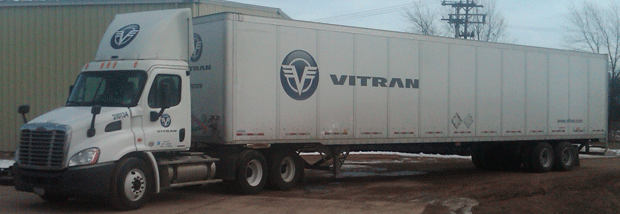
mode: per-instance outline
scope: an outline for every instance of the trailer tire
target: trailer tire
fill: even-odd
[[[257,194],[263,189],[267,182],[268,172],[267,167],[267,163],[263,155],[259,152],[255,150],[246,150],[239,155],[239,159],[237,163],[236,172],[236,183],[235,187],[239,193],[244,194]]]
[[[286,191],[292,189],[303,176],[304,170],[304,166],[300,156],[293,151],[286,150],[284,151],[275,151],[270,161],[269,166],[269,176],[267,184],[269,188],[274,189]]]
[[[573,146],[570,143],[566,142],[561,142],[556,145],[554,149],[555,153],[555,163],[553,169],[559,171],[570,171],[576,164],[576,158]]]
[[[46,193],[42,195],[39,197],[49,203],[55,204],[59,204],[66,203],[67,202],[69,198],[67,195],[51,193]]]
[[[553,168],[554,164],[555,155],[553,147],[549,144],[545,142],[538,142],[532,149],[532,150],[529,162],[530,162],[530,171],[540,173],[549,172]]]
[[[117,209],[122,210],[133,210],[138,209],[144,205],[149,200],[153,193],[154,189],[154,183],[151,170],[143,160],[133,157],[129,157],[120,160],[117,165],[112,174],[112,181],[110,199],[111,204]]]

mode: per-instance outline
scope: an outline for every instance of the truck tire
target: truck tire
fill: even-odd
[[[559,171],[570,171],[575,166],[577,161],[576,160],[577,158],[575,154],[575,150],[571,144],[567,142],[561,142],[556,145],[554,149],[555,153],[555,163],[553,169]]]
[[[539,142],[532,148],[531,152],[529,168],[533,172],[541,173],[548,172],[553,168],[554,163],[555,155],[553,147],[549,144],[545,142]]]
[[[236,172],[236,183],[235,187],[239,193],[244,194],[256,194],[260,192],[267,183],[267,178],[268,174],[267,165],[266,161],[263,155],[259,152],[255,150],[246,150],[239,155],[239,159],[237,163]]]
[[[40,195],[41,198],[47,202],[54,204],[60,204],[65,203],[68,201],[69,197],[65,195],[52,193],[46,193],[42,195]]]
[[[275,151],[270,161],[269,166],[269,176],[267,186],[272,189],[282,190],[284,191],[289,190],[295,186],[299,180],[303,177],[304,169],[303,163],[301,159],[298,154],[292,151],[283,151]]]
[[[118,162],[112,174],[112,181],[110,199],[111,204],[116,208],[120,210],[133,210],[138,209],[144,205],[150,198],[154,190],[154,183],[151,170],[143,160],[133,157],[123,159]]]

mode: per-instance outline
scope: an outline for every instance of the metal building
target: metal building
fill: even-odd
[[[21,116],[17,112],[18,105],[27,104],[31,106],[27,118],[30,119],[56,108],[63,106],[69,93],[69,86],[73,84],[83,65],[93,59],[101,37],[115,14],[142,11],[178,8],[192,8],[194,17],[223,12],[234,12],[269,17],[291,19],[279,9],[219,0],[142,0],[136,1],[114,0],[58,0],[56,1],[0,1],[0,151],[15,151],[19,140],[19,128],[23,123]]]

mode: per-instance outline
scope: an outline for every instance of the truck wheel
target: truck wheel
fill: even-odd
[[[134,157],[125,158],[118,162],[116,167],[112,175],[111,196],[111,202],[114,207],[120,210],[133,210],[138,209],[144,205],[150,198],[153,193],[154,188],[153,184],[154,184],[150,168],[141,160]]]
[[[553,168],[554,170],[563,171],[570,171],[575,166],[576,162],[576,158],[573,146],[570,143],[566,142],[561,142],[556,145],[554,149],[555,153],[555,160],[556,160]]]
[[[530,171],[541,173],[545,172],[549,172],[553,168],[554,162],[554,158],[555,154],[552,146],[545,142],[539,142],[533,147],[532,152],[530,158]]]
[[[300,158],[298,154],[292,151],[276,151],[270,161],[269,175],[268,182],[268,187],[279,190],[289,190],[294,187],[303,175],[304,169],[303,163]]]
[[[255,150],[246,150],[239,155],[240,159],[238,160],[236,174],[236,189],[242,194],[256,194],[260,192],[263,188],[267,182],[267,164],[265,159],[263,155],[259,152]]]
[[[45,195],[40,195],[41,198],[47,202],[55,204],[60,204],[65,203],[68,201],[69,197],[65,195],[60,194],[48,193],[43,194]]]

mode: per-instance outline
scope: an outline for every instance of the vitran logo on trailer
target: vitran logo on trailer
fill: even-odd
[[[126,26],[125,26],[115,32],[110,41],[112,48],[116,49],[120,49],[128,45],[137,35],[141,27],[137,24],[131,24]]]
[[[194,33],[194,52],[191,57],[190,59],[192,62],[196,62],[200,59],[202,52],[203,47],[203,43],[201,38],[198,33]]]
[[[317,89],[319,78],[319,71],[316,63],[313,57],[305,51],[301,50],[295,50],[288,54],[283,61],[281,66],[280,75],[281,83],[284,90],[290,97],[296,100],[305,100],[312,96]]]

